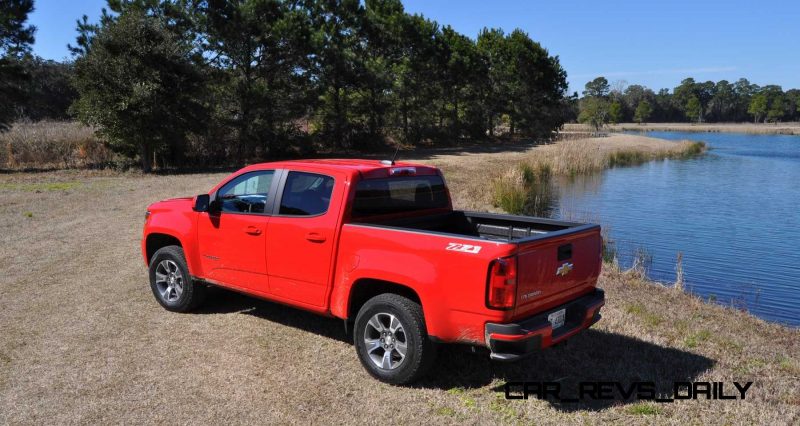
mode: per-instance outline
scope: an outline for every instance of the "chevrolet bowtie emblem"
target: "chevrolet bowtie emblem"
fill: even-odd
[[[571,272],[573,268],[573,264],[571,263],[564,263],[557,269],[556,274],[556,275],[561,276],[565,276]]]

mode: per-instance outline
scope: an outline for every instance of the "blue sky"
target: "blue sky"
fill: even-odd
[[[560,59],[568,74],[571,90],[581,91],[586,81],[603,74],[611,81],[624,80],[631,84],[643,84],[656,90],[663,87],[672,88],[689,75],[700,81],[725,79],[732,81],[744,76],[756,84],[779,84],[785,89],[800,87],[800,2],[769,0],[750,1],[732,0],[661,1],[655,0],[578,1],[573,0],[526,1],[522,0],[404,0],[407,13],[419,13],[474,38],[482,27],[498,27],[508,31],[520,27]],[[85,14],[96,21],[105,0],[35,0],[35,10],[29,21],[38,27],[34,53],[49,59],[69,58],[66,43],[74,43],[76,19]]]

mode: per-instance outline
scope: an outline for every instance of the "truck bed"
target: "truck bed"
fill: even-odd
[[[549,219],[499,214],[458,211],[454,210],[446,213],[371,222],[367,222],[375,226],[396,228],[470,237],[493,241],[516,243],[531,241],[536,239],[549,237],[587,230],[598,226],[596,225],[560,221]]]
[[[394,219],[387,219],[356,224],[391,231],[417,232],[432,237],[440,237],[440,243],[461,243],[456,238],[469,239],[517,246],[511,252],[516,256],[517,296],[512,319],[525,318],[592,291],[600,272],[602,244],[599,225],[558,221],[550,219],[499,214],[456,211]],[[394,238],[399,245],[416,238],[406,238],[402,236],[386,235],[386,238]],[[487,248],[491,244],[479,244],[479,250]],[[490,266],[491,259],[481,258]],[[480,274],[482,281],[486,276]],[[463,257],[456,262],[463,262]]]

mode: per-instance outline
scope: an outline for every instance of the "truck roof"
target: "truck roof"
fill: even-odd
[[[381,163],[381,160],[361,159],[303,159],[299,160],[291,160],[272,162],[259,163],[248,166],[247,169],[259,169],[277,167],[283,167],[290,168],[293,166],[309,166],[320,169],[336,169],[340,170],[344,169],[365,174],[371,174],[370,172],[400,167],[412,167],[425,169],[436,170],[436,168],[432,166],[422,164],[406,162],[396,162],[391,165]]]

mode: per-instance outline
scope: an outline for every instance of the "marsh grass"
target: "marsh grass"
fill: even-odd
[[[618,262],[618,251],[615,240],[609,237],[604,236],[603,240],[602,254],[604,263],[613,263]]]
[[[683,141],[666,146],[651,147],[645,146],[618,147],[614,146],[603,146],[602,138],[598,141],[588,139],[569,141],[548,146],[546,150],[541,150],[538,155],[529,161],[538,168],[545,167],[554,175],[571,176],[595,173],[609,168],[638,165],[649,161],[667,159],[687,159],[701,154],[706,151],[706,146],[703,142]]]
[[[646,162],[648,157],[644,153],[636,151],[620,151],[616,152],[613,152],[608,155],[608,164],[609,168],[636,165]]]
[[[628,147],[606,146],[602,143],[602,138],[567,140],[532,151],[532,155],[494,179],[492,183],[494,206],[512,214],[525,214],[539,216],[547,213],[554,198],[552,180],[553,176],[575,176],[596,173],[609,168],[638,165],[652,160],[669,159],[688,159],[706,152],[706,145],[702,142],[686,141],[654,147],[645,145]]]
[[[492,182],[493,194],[493,203],[495,207],[498,207],[507,212],[513,214],[520,214],[524,209],[525,204],[528,197],[528,188],[524,181],[523,174],[519,167],[513,167]]]
[[[678,153],[677,157],[672,158],[688,158],[699,155],[703,153],[708,149],[704,142],[690,141],[691,143],[687,146],[680,152]]]
[[[649,270],[652,265],[653,259],[652,255],[646,247],[639,246],[634,249],[633,256],[632,265],[630,271],[639,275],[643,277],[646,277]]]
[[[554,193],[551,180],[552,176],[550,165],[545,163],[522,163],[515,167],[511,168],[493,182],[494,194],[494,205],[512,214],[526,214],[540,216],[547,214],[552,204]]]

